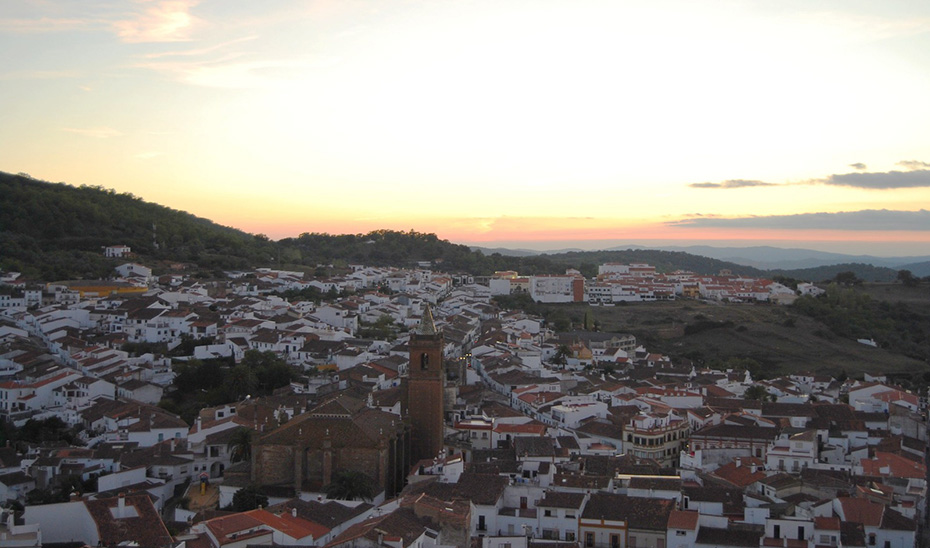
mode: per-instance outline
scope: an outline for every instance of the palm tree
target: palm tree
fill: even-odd
[[[328,498],[345,500],[356,499],[361,499],[369,501],[374,497],[375,491],[375,486],[373,481],[366,473],[350,470],[343,470],[336,472],[335,476],[330,484],[324,487],[324,492]]]
[[[226,446],[230,454],[230,462],[251,461],[251,454],[252,430],[245,427],[239,427],[232,435]]]

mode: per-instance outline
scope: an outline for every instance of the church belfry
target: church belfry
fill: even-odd
[[[411,332],[409,344],[410,357],[408,371],[407,396],[411,433],[411,450],[412,464],[424,459],[434,459],[443,448],[444,438],[444,394],[445,372],[443,361],[443,338],[442,331],[436,328],[430,307],[426,305],[420,324]]]

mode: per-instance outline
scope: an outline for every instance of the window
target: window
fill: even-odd
[[[593,548],[594,544],[594,533],[592,532],[586,532],[585,535],[585,547],[588,548]]]
[[[676,536],[684,536],[688,533],[686,531],[682,530],[676,530],[675,532]]]
[[[637,541],[635,536],[630,536],[629,539],[629,544],[630,548],[636,548],[637,546]]]
[[[575,540],[575,532],[573,531],[566,531],[565,534],[565,540],[567,541],[574,542]]]
[[[545,510],[544,511],[544,516],[547,517],[551,517],[551,510],[547,509]]]
[[[420,363],[421,369],[425,370],[428,369],[429,365],[429,355],[426,353],[422,353],[420,357]]]
[[[614,534],[610,534],[610,547],[613,548],[619,548],[620,544],[619,535]]]

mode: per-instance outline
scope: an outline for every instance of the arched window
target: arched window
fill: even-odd
[[[429,365],[429,355],[426,353],[422,353],[420,357],[420,363],[421,369],[425,370],[428,369]]]

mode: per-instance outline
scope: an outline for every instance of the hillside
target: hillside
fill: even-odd
[[[882,372],[897,376],[904,382],[923,387],[930,378],[930,343],[924,331],[930,323],[930,296],[919,288],[912,288],[910,302],[906,305],[897,303],[903,286],[897,285],[893,299],[895,304],[866,297],[871,288],[839,289],[849,299],[858,305],[850,312],[844,299],[825,299],[820,306],[812,308],[807,301],[799,306],[744,305],[723,305],[686,300],[644,303],[627,303],[610,307],[589,307],[582,305],[536,305],[534,311],[546,317],[553,327],[560,330],[579,329],[587,312],[591,312],[593,323],[603,332],[632,333],[646,348],[678,358],[691,358],[700,366],[725,367],[747,363],[757,364],[753,375],[768,378],[796,371],[811,370],[837,375],[844,372],[852,377]],[[874,337],[879,347],[872,347],[856,342],[859,337]]]
[[[22,272],[26,277],[47,280],[106,277],[120,261],[103,258],[102,247],[110,245],[130,245],[138,260],[155,267],[179,262],[197,266],[206,276],[222,269],[241,269],[262,266],[310,270],[320,263],[360,263],[369,265],[407,267],[429,260],[445,271],[487,275],[499,270],[516,270],[525,275],[559,273],[574,267],[587,276],[596,275],[597,265],[606,262],[642,262],[656,265],[661,272],[685,269],[709,275],[727,269],[747,275],[765,275],[756,269],[686,253],[646,250],[576,252],[518,257],[483,253],[438,238],[435,234],[381,230],[363,234],[336,235],[309,233],[276,241],[217,224],[191,214],[144,201],[132,195],[96,187],[50,183],[0,172],[0,269]]]
[[[22,272],[27,276],[48,280],[72,278],[95,278],[109,275],[115,263],[102,257],[102,247],[110,245],[129,245],[133,251],[150,262],[161,261],[188,262],[207,269],[245,267],[276,255],[276,244],[235,229],[221,226],[190,214],[147,202],[129,194],[120,194],[98,187],[80,187],[36,181],[27,177],[0,173],[0,247],[3,251],[0,261],[0,268]]]

